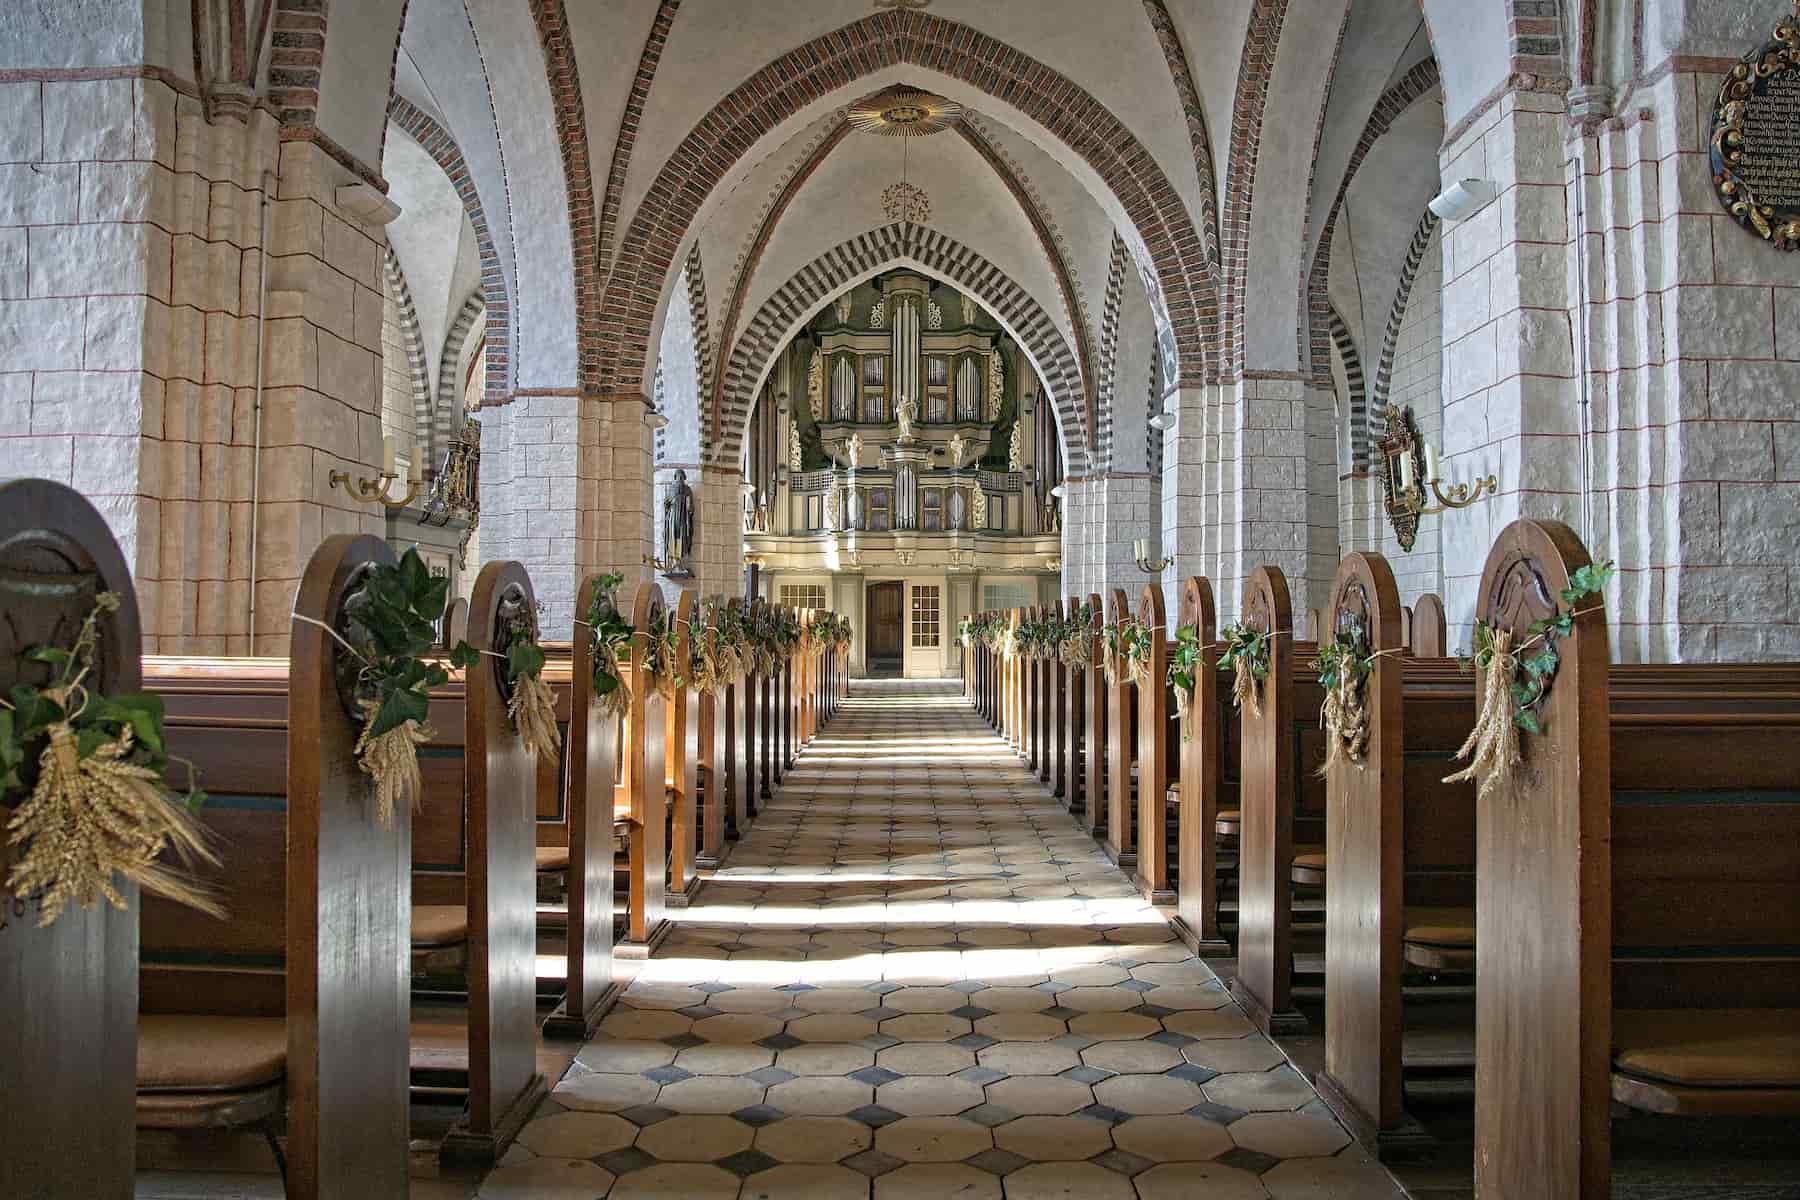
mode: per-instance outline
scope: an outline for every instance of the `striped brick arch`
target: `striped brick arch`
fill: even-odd
[[[384,283],[398,313],[398,328],[408,361],[408,369],[414,412],[414,437],[429,463],[433,444],[433,420],[430,381],[423,350],[422,337],[414,300],[399,260],[391,246],[383,246]]]
[[[1066,339],[1037,301],[1007,275],[976,252],[927,226],[893,223],[848,240],[804,266],[760,306],[732,348],[725,370],[723,435],[707,455],[709,462],[729,467],[739,461],[751,407],[773,361],[799,327],[849,287],[892,267],[912,266],[970,294],[998,319],[1030,357],[1051,397],[1063,434],[1069,474],[1086,470],[1085,412],[1079,367]]]
[[[510,390],[510,304],[503,270],[474,181],[456,141],[436,120],[396,92],[389,101],[389,120],[415,140],[440,166],[459,196],[475,234],[481,277],[482,299],[486,309],[486,374],[483,390],[483,406],[507,404]],[[458,400],[440,397],[435,429],[453,428],[457,418],[447,417],[443,409],[447,402],[453,415]]]
[[[1173,326],[1184,379],[1207,377],[1208,337],[1218,315],[1207,248],[1173,185],[1144,146],[1100,103],[1071,79],[974,28],[914,10],[878,12],[796,48],[772,62],[713,107],[669,157],[619,243],[619,260],[609,276],[598,338],[607,351],[603,368],[589,377],[590,347],[583,337],[583,384],[607,391],[641,390],[659,301],[705,200],[757,141],[809,106],[865,76],[909,64],[949,76],[1023,111],[1092,168],[1124,209],[1153,262]]]
[[[1378,415],[1389,405],[1393,366],[1402,327],[1418,272],[1439,222],[1438,217],[1428,209],[1416,229],[1403,264],[1398,288],[1386,323],[1375,377],[1368,425],[1362,432],[1361,453],[1366,457],[1374,438],[1374,425]]]
[[[440,359],[438,377],[438,398],[433,425],[434,446],[446,448],[451,437],[463,424],[462,401],[462,380],[459,376],[459,366],[464,348],[472,334],[476,336],[476,328],[483,315],[486,303],[483,293],[477,292],[467,297],[450,325]],[[490,341],[485,349],[491,357],[493,347]]]

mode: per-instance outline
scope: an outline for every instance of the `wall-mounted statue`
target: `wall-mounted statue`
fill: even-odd
[[[822,419],[823,409],[823,359],[821,353],[815,349],[812,354],[807,374],[807,393],[809,410],[815,423]]]
[[[836,313],[840,324],[848,324],[852,315],[853,293],[846,292],[835,301]]]
[[[862,435],[858,432],[853,432],[845,443],[846,467],[852,471],[856,470],[860,461],[863,445]]]
[[[662,517],[663,551],[670,568],[663,573],[669,578],[687,578],[692,574],[687,559],[692,547],[694,528],[694,496],[684,469],[678,468],[664,495]]]
[[[968,326],[974,325],[979,308],[974,298],[966,293],[959,293],[963,325]]]
[[[916,400],[909,395],[901,397],[896,409],[896,416],[899,426],[899,440],[903,442],[913,441],[913,424],[918,414],[918,405]]]
[[[988,501],[985,491],[978,485],[972,492],[972,530],[981,531],[986,529],[988,522]]]
[[[947,445],[947,451],[950,468],[954,470],[960,469],[968,447],[968,442],[960,433],[952,436]]]

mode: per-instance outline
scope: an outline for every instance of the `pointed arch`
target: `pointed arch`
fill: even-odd
[[[971,249],[928,227],[896,223],[862,234],[826,252],[797,272],[768,298],[747,323],[726,364],[724,434],[709,451],[707,460],[723,465],[735,464],[741,455],[745,428],[756,396],[776,356],[805,322],[848,288],[887,269],[909,265],[970,294],[992,313],[1024,350],[1050,394],[1062,433],[1070,473],[1086,469],[1080,373],[1069,345],[1044,309],[1005,273]]]
[[[414,414],[414,435],[421,461],[428,463],[432,460],[434,444],[432,402],[430,382],[415,303],[399,259],[390,245],[383,245],[383,280],[398,312],[398,329],[406,352]]]
[[[484,292],[477,291],[466,298],[449,327],[439,362],[437,403],[435,408],[433,428],[434,447],[443,448],[463,422],[459,368],[463,350],[469,338],[480,325],[485,306]],[[485,348],[491,360],[494,348],[492,342],[488,341]]]

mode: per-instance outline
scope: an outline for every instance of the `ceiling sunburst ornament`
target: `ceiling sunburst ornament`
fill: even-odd
[[[903,181],[891,185],[882,192],[881,201],[884,212],[890,221],[922,224],[928,221],[931,213],[931,202],[929,197],[921,188]]]
[[[932,0],[874,0],[874,4],[877,9],[897,10],[901,11],[923,9],[929,6]]]
[[[961,117],[964,108],[956,102],[932,93],[908,90],[887,93],[855,105],[847,113],[848,122],[857,130],[887,136],[912,137],[928,136],[946,130]]]

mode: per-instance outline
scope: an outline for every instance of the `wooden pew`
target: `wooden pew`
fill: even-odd
[[[1473,677],[1402,654],[1403,612],[1391,569],[1381,555],[1354,552],[1343,559],[1333,584],[1327,629],[1336,634],[1359,628],[1376,658],[1362,687],[1369,726],[1366,754],[1362,762],[1341,761],[1330,769],[1326,844],[1331,866],[1326,884],[1325,1065],[1315,1081],[1321,1095],[1359,1139],[1383,1157],[1416,1152],[1431,1140],[1403,1107],[1403,1046],[1406,1023],[1402,984],[1406,969],[1465,973],[1473,968],[1473,948],[1407,940],[1432,928],[1459,929],[1474,904],[1475,790],[1472,784],[1442,781],[1457,768],[1452,758],[1475,720]],[[1439,1050],[1439,1062],[1457,1057]]]
[[[716,689],[696,689],[699,757],[697,776],[701,811],[699,826],[699,845],[694,866],[700,870],[716,870],[725,857],[728,816],[734,816],[730,777],[730,743],[732,731],[728,699],[731,681],[722,681]],[[698,618],[705,627],[717,628],[724,619],[725,604],[722,597],[715,594],[707,600]]]
[[[564,746],[563,822],[559,826],[538,822],[539,846],[552,830],[568,851],[565,995],[543,1023],[545,1037],[588,1038],[623,989],[615,973],[612,953],[614,887],[613,802],[620,722],[603,708],[593,689],[595,647],[586,627],[578,623],[573,630],[568,723]],[[599,576],[589,576],[580,588],[577,611],[583,618],[592,611],[596,596],[606,595]]]
[[[1292,922],[1289,873],[1294,853],[1294,805],[1286,800],[1297,793],[1296,764],[1289,741],[1294,725],[1295,642],[1292,633],[1294,616],[1285,579],[1278,569],[1260,565],[1245,582],[1241,619],[1250,629],[1277,635],[1269,638],[1269,670],[1261,688],[1260,716],[1248,706],[1238,715],[1241,739],[1238,973],[1231,982],[1232,995],[1265,1034],[1304,1032],[1307,1023],[1291,1002]]]
[[[1097,840],[1102,840],[1107,826],[1109,806],[1107,800],[1108,694],[1103,665],[1106,648],[1104,641],[1104,611],[1098,593],[1089,593],[1087,602],[1091,635],[1090,660],[1082,679],[1085,724],[1082,737],[1084,811],[1081,822],[1086,831]]]
[[[437,1045],[415,1046],[413,1058],[415,1080],[455,1076],[459,1059],[466,1067],[470,1099],[462,1117],[445,1138],[441,1152],[448,1161],[492,1161],[503,1154],[548,1087],[536,1064],[536,756],[526,749],[506,710],[510,689],[503,663],[514,623],[536,610],[529,574],[516,561],[486,563],[477,578],[470,603],[469,643],[486,654],[465,673],[463,705],[463,774],[467,789],[467,870],[462,880],[467,919],[467,1028],[459,1045],[454,1032],[439,1027],[426,1036]]]
[[[798,654],[797,649],[780,662],[777,669],[780,741],[779,763],[784,773],[792,769],[797,749],[796,738],[796,670]],[[792,619],[795,613],[793,606],[781,606],[786,617]]]
[[[678,675],[672,698],[665,698],[665,769],[669,818],[666,904],[671,908],[686,908],[700,884],[693,865],[698,852],[698,779],[700,755],[698,697],[690,679],[693,641],[692,630],[699,613],[698,592],[686,587],[678,595],[675,614],[675,662]]]
[[[1171,769],[1171,755],[1177,752],[1171,741],[1169,688],[1167,677],[1170,649],[1165,603],[1160,584],[1146,584],[1139,599],[1138,617],[1150,631],[1149,683],[1136,687],[1137,762],[1136,773],[1137,805],[1137,851],[1135,884],[1152,904],[1174,904],[1177,898],[1171,886],[1168,851],[1167,796],[1172,779],[1179,780],[1179,758]]]
[[[1440,598],[1433,594],[1427,593],[1419,598],[1413,607],[1411,636],[1407,643],[1416,658],[1443,658],[1446,654],[1446,635],[1447,629],[1444,609]]]
[[[1052,645],[1046,665],[1043,723],[1045,742],[1045,761],[1043,779],[1053,796],[1063,798],[1067,807],[1068,778],[1068,716],[1070,672],[1061,659],[1056,647]],[[1058,601],[1050,604],[1045,610],[1049,619],[1060,623],[1063,618],[1062,603]]]
[[[1800,926],[1800,804],[1796,803],[1793,744],[1800,731],[1800,702],[1782,692],[1761,701],[1742,695],[1723,710],[1634,711],[1609,699],[1608,639],[1602,602],[1593,596],[1579,603],[1573,632],[1559,642],[1560,664],[1542,712],[1543,733],[1523,738],[1524,767],[1478,808],[1475,1194],[1491,1198],[1529,1193],[1557,1200],[1610,1195],[1610,1102],[1675,1115],[1800,1115],[1800,956],[1793,949]],[[1517,521],[1503,530],[1488,559],[1478,594],[1477,614],[1499,628],[1523,631],[1589,556],[1570,529],[1553,522]]]
[[[137,1116],[139,1128],[183,1132],[260,1126],[271,1139],[285,1118],[285,1189],[289,1197],[404,1195],[407,1189],[410,872],[411,813],[400,804],[388,829],[378,822],[371,783],[354,762],[361,721],[350,713],[339,685],[345,656],[331,636],[312,621],[340,630],[366,564],[394,562],[392,551],[377,537],[340,535],[325,540],[308,564],[295,598],[289,660],[235,660],[228,680],[213,666],[152,659],[146,683],[165,699],[169,750],[198,764],[213,795],[200,816],[223,850],[224,866],[202,872],[230,914],[224,923],[163,899],[147,898],[142,911]]]
[[[725,837],[728,842],[739,840],[747,830],[757,811],[758,799],[754,710],[755,677],[752,665],[746,659],[743,673],[731,682],[726,692],[727,722],[726,767],[728,803],[725,808]],[[737,597],[726,602],[734,612],[742,613],[746,603]]]
[[[443,635],[439,643],[446,651],[465,640],[467,635],[469,601],[462,597],[454,597],[448,602],[442,623]]]
[[[1138,688],[1129,679],[1122,656],[1114,656],[1114,679],[1106,687],[1106,702],[1108,714],[1108,738],[1106,744],[1107,809],[1105,850],[1114,863],[1129,876],[1136,870],[1137,850],[1134,827],[1132,768],[1136,753],[1136,705]],[[1122,587],[1110,590],[1107,623],[1116,629],[1131,613],[1130,604]]]
[[[1059,744],[1060,753],[1058,770],[1063,784],[1060,791],[1064,807],[1074,816],[1081,819],[1085,806],[1084,791],[1083,744],[1086,721],[1086,671],[1063,664],[1059,666],[1062,683],[1059,714],[1063,726]],[[1078,616],[1081,606],[1079,597],[1071,595],[1063,604],[1064,620],[1074,621]]]
[[[1193,696],[1183,721],[1177,828],[1177,912],[1171,923],[1176,933],[1197,955],[1228,955],[1232,949],[1220,931],[1219,910],[1217,818],[1221,805],[1224,750],[1222,743],[1227,724],[1219,719],[1221,700],[1217,666],[1219,655],[1216,606],[1210,582],[1202,576],[1190,576],[1184,584],[1179,626],[1194,626],[1202,653],[1195,667]]]
[[[666,913],[667,873],[667,794],[666,771],[667,701],[650,683],[642,667],[650,644],[652,623],[667,619],[667,611],[660,589],[653,582],[640,582],[632,609],[629,661],[622,663],[632,692],[630,710],[624,721],[620,779],[614,790],[615,831],[626,838],[627,896],[625,942],[615,947],[615,953],[639,959],[650,956],[671,931]]]
[[[0,1196],[121,1197],[132,1195],[134,1087],[138,998],[138,888],[125,880],[117,885],[127,907],[118,910],[103,901],[88,909],[70,905],[51,926],[39,928],[37,902],[10,894],[2,885],[12,856],[0,840],[0,1012],[0,1101],[6,1125],[5,1149],[0,1152]],[[109,591],[121,598],[119,608],[100,622],[100,649],[89,688],[107,695],[139,691],[141,640],[136,594],[123,557],[103,518],[81,494],[49,480],[21,479],[0,487],[0,693],[19,683],[43,684],[51,669],[22,658],[34,646],[71,646],[99,593]],[[0,839],[11,809],[0,803]]]

